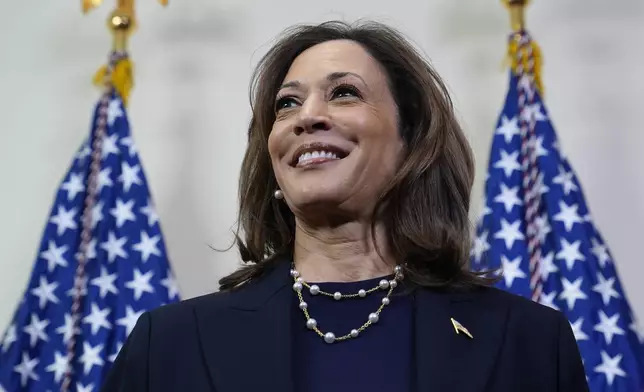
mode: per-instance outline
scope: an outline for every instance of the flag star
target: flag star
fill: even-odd
[[[518,161],[519,152],[518,151],[508,154],[505,150],[501,150],[500,153],[501,157],[498,161],[494,163],[493,167],[503,170],[506,177],[510,177],[514,171],[521,171],[521,166]]]
[[[570,244],[565,238],[561,238],[561,250],[556,254],[556,258],[565,260],[568,270],[572,270],[576,260],[583,261],[586,260],[584,256],[579,250],[581,243],[580,239]]]
[[[91,154],[91,149],[90,149],[88,144],[86,143],[85,142],[79,150],[76,156],[78,160],[78,161],[82,161]]]
[[[607,307],[611,298],[619,299],[620,297],[619,293],[612,287],[615,283],[615,277],[613,276],[607,279],[600,273],[597,274],[598,283],[592,287],[592,290],[600,294],[604,303]]]
[[[126,308],[126,315],[122,318],[117,320],[117,324],[125,327],[126,331],[126,336],[130,335],[131,332],[135,326],[139,317],[145,312],[142,310],[136,313],[129,304]]]
[[[133,272],[134,274],[133,280],[125,283],[126,287],[134,291],[134,299],[138,301],[144,292],[150,293],[154,293],[154,290],[150,283],[150,279],[151,279],[153,275],[153,271],[150,271],[144,274],[141,273],[140,270],[135,268]]]
[[[92,218],[92,228],[94,229],[99,222],[104,219],[103,212],[104,203],[102,199],[101,201],[97,202],[92,208],[91,216]]]
[[[137,163],[133,166],[129,166],[126,162],[122,162],[122,173],[119,177],[119,181],[123,182],[123,188],[125,192],[128,192],[133,184],[141,185],[143,180],[139,177],[139,173],[141,169]]]
[[[108,241],[101,243],[101,248],[108,253],[108,260],[111,264],[118,256],[124,259],[129,257],[123,248],[127,241],[127,237],[117,238],[113,231],[108,232]]]
[[[54,352],[54,362],[47,366],[45,370],[49,372],[54,372],[54,379],[56,383],[60,382],[60,381],[69,368],[69,359],[67,355],[64,355],[59,352]]]
[[[117,278],[117,274],[108,274],[105,266],[101,266],[101,272],[100,276],[91,280],[91,283],[99,288],[99,294],[101,298],[105,298],[107,293],[118,294],[118,290],[114,284]]]
[[[94,390],[94,385],[95,384],[91,383],[85,386],[81,383],[77,383],[76,392],[93,392]]]
[[[557,291],[553,291],[549,293],[542,292],[539,299],[539,303],[541,303],[541,304],[549,307],[556,310],[559,310],[558,306],[554,303],[555,298],[557,293],[555,292]]]
[[[150,238],[145,231],[141,231],[141,239],[139,243],[133,245],[132,248],[137,251],[141,253],[141,257],[143,262],[147,262],[150,256],[153,255],[160,257],[162,256],[161,252],[157,246],[157,243],[161,240],[160,235],[156,235]]]
[[[625,331],[617,325],[620,315],[618,312],[611,317],[609,319],[603,310],[599,310],[598,314],[600,319],[599,323],[595,325],[594,330],[599,332],[603,334],[607,344],[611,343],[614,336],[617,335],[624,335]]]
[[[168,289],[168,298],[172,300],[173,299],[178,296],[179,292],[179,290],[176,281],[170,271],[168,271],[167,277],[161,280],[161,284]]]
[[[68,313],[64,315],[64,320],[65,318],[64,324],[56,329],[56,333],[64,335],[62,339],[65,344],[71,339],[74,334],[78,335],[80,333],[80,329],[78,326],[74,326],[74,320],[71,314]]]
[[[574,307],[577,300],[583,300],[588,298],[581,288],[581,284],[583,283],[583,279],[584,278],[580,277],[573,282],[572,282],[565,278],[562,278],[563,289],[559,296],[559,298],[566,301],[569,310],[573,310]]]
[[[23,388],[25,388],[29,380],[39,381],[39,377],[35,371],[35,369],[39,362],[39,360],[37,357],[33,358],[33,359],[29,357],[27,352],[22,352],[22,362],[14,367],[14,371],[20,374],[21,386]]]
[[[550,274],[558,272],[558,267],[553,263],[554,257],[554,252],[549,252],[546,256],[542,257],[539,263],[539,273],[543,282],[547,281]]]
[[[2,341],[2,352],[5,353],[7,352],[13,343],[17,341],[17,336],[16,325],[12,324],[7,330],[4,337]]]
[[[103,141],[101,149],[102,153],[103,160],[111,154],[118,155],[120,151],[117,145],[118,137],[117,133],[111,135],[103,137]]]
[[[510,261],[503,253],[501,259],[503,271],[503,276],[507,287],[510,289],[515,279],[520,278],[525,278],[527,277],[524,271],[522,270],[520,265],[521,261],[521,256],[518,256]]]
[[[506,213],[510,213],[515,205],[522,205],[522,202],[517,195],[519,190],[518,186],[511,188],[507,187],[504,183],[500,183],[501,191],[494,199],[494,202],[501,203],[505,206]]]
[[[41,275],[40,278],[40,285],[32,289],[31,293],[39,298],[39,308],[43,310],[47,303],[47,302],[58,303],[60,302],[54,293],[59,284],[58,282],[54,281],[50,283],[47,281],[46,277]]]
[[[561,242],[561,250],[557,254],[556,259],[562,259],[566,261],[566,266],[570,271],[574,266],[576,260],[583,261],[587,259],[584,256],[579,250],[579,246],[581,245],[581,241],[579,239],[571,244],[569,241],[562,237]]]
[[[627,376],[623,369],[619,365],[622,358],[622,354],[618,354],[614,357],[610,357],[606,352],[607,351],[602,350],[601,353],[602,363],[595,367],[594,370],[595,372],[604,374],[606,378],[608,385],[611,386],[616,376],[626,377]]]
[[[151,228],[159,219],[159,217],[151,201],[152,200],[148,200],[147,205],[141,208],[139,211],[147,216],[148,224]]]
[[[119,99],[114,99],[109,102],[107,110],[107,122],[110,127],[113,126],[115,121],[119,118],[125,114],[121,108],[121,104]]]
[[[563,201],[559,201],[560,212],[554,216],[554,220],[558,221],[563,223],[567,232],[570,232],[575,223],[583,223],[583,219],[581,217],[577,212],[579,205],[575,204],[569,206]]]
[[[484,231],[477,236],[474,242],[474,246],[472,248],[472,253],[475,259],[476,263],[480,263],[482,255],[488,250],[490,249],[490,245],[487,240],[488,236],[488,231]]]
[[[520,227],[521,221],[517,219],[514,222],[510,223],[506,220],[503,217],[500,222],[502,227],[496,234],[495,232],[494,238],[504,240],[507,249],[510,250],[516,240],[524,240],[524,235],[520,231]]]
[[[48,341],[48,336],[45,332],[46,327],[49,325],[50,321],[46,319],[40,320],[37,314],[31,314],[31,320],[30,324],[24,327],[24,332],[30,336],[30,346],[33,347],[36,345],[39,340]]]
[[[61,189],[67,191],[67,201],[71,201],[75,198],[77,194],[84,191],[85,189],[82,176],[76,173],[71,173],[68,181],[61,185]]]
[[[610,262],[610,256],[608,252],[608,247],[603,244],[595,238],[592,238],[591,241],[593,246],[591,250],[596,257],[598,261],[601,268],[605,268]]]
[[[121,199],[116,199],[116,206],[110,210],[111,215],[116,219],[116,227],[118,228],[122,227],[125,222],[130,221],[135,222],[136,220],[135,214],[132,211],[135,202],[134,198],[124,203]]]
[[[124,345],[120,342],[119,342],[116,349],[115,353],[114,353],[108,357],[108,361],[110,362],[114,362],[118,356],[123,346]]]
[[[574,175],[573,171],[567,172],[562,165],[559,165],[559,174],[552,179],[553,183],[561,185],[563,189],[565,195],[567,195],[572,191],[577,191],[578,189],[577,185],[575,184]]]
[[[102,191],[103,187],[110,187],[114,185],[111,176],[111,171],[112,171],[111,167],[106,167],[99,172],[97,189],[99,193]]]
[[[137,152],[136,146],[132,137],[133,136],[129,136],[122,138],[120,141],[121,144],[127,147],[128,147],[128,153],[130,157],[133,157]]]
[[[91,332],[93,336],[103,327],[109,330],[112,326],[110,322],[106,319],[111,311],[111,309],[106,307],[106,308],[101,310],[96,303],[91,303],[91,313],[83,318],[83,322],[91,325]]]
[[[69,209],[71,210],[66,210],[63,206],[59,205],[57,215],[51,217],[49,221],[57,226],[56,234],[59,236],[63,235],[67,229],[73,230],[77,228],[77,223],[73,220],[76,213],[76,208]]]
[[[79,360],[84,366],[84,372],[86,376],[91,370],[93,366],[100,366],[104,365],[104,361],[101,357],[100,352],[103,348],[103,344],[99,344],[95,346],[91,346],[88,342],[83,342],[83,353]]]
[[[589,339],[588,334],[587,336],[583,330],[583,324],[584,318],[580,316],[574,323],[570,323],[571,326],[575,337],[576,341],[587,340]]]
[[[525,105],[521,113],[521,118],[528,123],[532,121],[544,121],[548,119],[541,111],[541,103],[537,103],[529,104],[530,105]]]
[[[497,128],[496,133],[498,135],[502,135],[504,138],[506,143],[509,144],[512,140],[515,135],[520,135],[520,129],[518,123],[518,119],[516,116],[511,119],[504,115],[503,115],[501,119],[501,125]]]

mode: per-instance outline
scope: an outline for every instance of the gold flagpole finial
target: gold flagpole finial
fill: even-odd
[[[135,0],[116,0],[116,7],[110,14],[107,20],[107,26],[113,37],[112,52],[121,54],[123,57],[117,60],[111,67],[103,66],[97,71],[94,77],[94,83],[99,86],[113,87],[118,91],[125,105],[128,99],[130,90],[133,85],[133,65],[127,56],[127,49],[129,37],[133,34],[137,26],[137,21],[135,13]],[[81,0],[82,10],[84,14],[102,5],[103,0]],[[157,0],[162,6],[167,6],[169,0]]]
[[[136,30],[137,22],[135,14],[135,0],[117,0],[117,4],[115,9],[110,15],[107,22],[107,26],[113,35],[113,50],[118,51],[123,51],[126,49],[129,36]],[[92,10],[100,6],[104,0],[81,0],[83,13],[87,13]],[[169,0],[156,0],[163,6],[167,6]]]
[[[525,29],[525,10],[526,6],[530,3],[530,0],[501,0],[505,7],[508,9],[510,17],[510,25],[513,32],[517,32],[521,31]]]
[[[510,19],[510,25],[512,32],[513,39],[510,40],[508,47],[508,53],[504,62],[504,67],[510,66],[515,73],[518,68],[520,57],[523,66],[522,69],[526,70],[533,75],[535,84],[540,93],[543,94],[543,88],[541,75],[543,59],[542,58],[541,50],[535,41],[531,39],[528,44],[529,48],[524,47],[520,47],[519,42],[524,34],[526,34],[525,10],[531,0],[501,0],[502,4],[505,6],[509,13]]]

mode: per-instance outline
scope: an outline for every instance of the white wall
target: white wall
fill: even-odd
[[[478,210],[490,139],[506,88],[506,72],[501,68],[508,22],[506,12],[499,1],[335,0],[318,1],[204,0],[175,1],[165,10],[153,0],[139,2],[140,29],[133,38],[131,52],[136,64],[136,83],[129,110],[133,130],[158,209],[172,262],[185,298],[214,290],[217,279],[237,266],[237,252],[216,253],[207,246],[227,247],[235,218],[237,174],[243,151],[248,114],[247,87],[251,69],[276,33],[294,23],[336,19],[375,18],[401,28],[423,48],[452,89],[456,105],[479,158],[474,204]],[[640,0],[535,1],[528,11],[528,24],[544,51],[546,98],[561,140],[581,180],[593,214],[614,255],[629,297],[640,317],[644,317],[644,264],[641,259],[644,228],[644,131],[641,126],[644,97],[644,44],[644,3]],[[0,29],[0,218],[0,330],[4,329],[27,282],[55,190],[82,138],[87,134],[91,111],[98,93],[89,83],[94,70],[104,61],[111,41],[103,22],[114,2],[109,1],[89,16],[79,14],[79,1],[3,1]]]

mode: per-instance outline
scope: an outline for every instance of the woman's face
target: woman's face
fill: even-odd
[[[404,144],[398,132],[397,107],[388,86],[386,74],[378,62],[374,59],[356,42],[345,40],[335,40],[316,45],[301,53],[292,63],[275,100],[276,119],[268,140],[269,152],[277,181],[291,210],[298,216],[316,211],[325,214],[370,215],[381,191],[397,170]]]

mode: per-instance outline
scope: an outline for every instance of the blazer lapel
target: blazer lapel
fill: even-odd
[[[416,391],[422,392],[447,390],[465,392],[483,391],[501,347],[507,318],[507,308],[504,304],[485,300],[485,292],[478,292],[479,295],[446,293],[423,289],[419,289],[416,295],[415,329],[416,347]],[[472,335],[472,339],[462,332],[456,333],[452,319],[461,324]]]
[[[203,353],[214,387],[217,391],[254,392],[262,390],[271,391],[292,392],[294,388],[293,384],[291,354],[291,340],[292,294],[288,262],[281,262],[266,276],[254,283],[248,283],[248,287],[229,293],[221,293],[220,298],[223,305],[214,309],[196,309],[199,333],[203,348]]]

